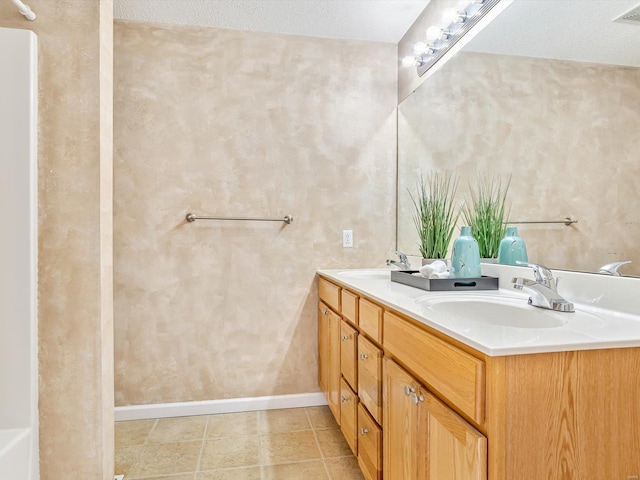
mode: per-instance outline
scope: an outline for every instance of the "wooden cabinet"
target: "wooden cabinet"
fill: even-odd
[[[327,305],[322,302],[319,302],[318,307],[318,379],[319,385],[326,398],[328,398],[329,354],[329,309]]]
[[[381,424],[382,416],[382,359],[383,355],[382,350],[377,347],[363,336],[358,336],[358,393],[361,402],[368,410],[377,422]]]
[[[353,389],[357,389],[357,344],[358,333],[356,329],[350,326],[344,320],[341,322],[340,345],[341,360],[340,363],[341,372],[343,377],[346,381]]]
[[[418,466],[418,454],[423,452],[418,451],[418,410],[412,402],[411,393],[417,393],[419,385],[412,376],[394,362],[385,357],[383,369],[383,439],[384,451],[383,462],[384,478],[393,479],[413,480],[417,478]]]
[[[383,446],[382,431],[378,425],[370,415],[366,409],[360,404],[358,408],[358,428],[357,432],[358,440],[358,462],[366,480],[382,480],[382,452]],[[396,477],[385,477],[391,479]]]
[[[340,394],[341,406],[340,410],[341,416],[340,426],[343,434],[354,455],[357,455],[357,417],[358,397],[348,384],[342,378],[341,385],[341,396]]]
[[[383,309],[377,305],[361,297],[358,304],[359,313],[358,311],[358,324],[362,332],[367,335],[375,341],[381,344],[382,342],[382,319]]]
[[[419,480],[487,480],[487,443],[486,438],[424,388],[410,375],[393,361],[385,358],[383,387],[384,409],[383,435],[384,439],[384,477],[388,479]]]
[[[340,351],[340,336],[341,318],[335,313],[329,310],[328,319],[328,356],[327,379],[328,401],[329,406],[338,424],[340,424],[340,392],[341,388]]]

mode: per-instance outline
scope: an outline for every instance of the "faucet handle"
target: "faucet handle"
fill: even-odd
[[[621,275],[618,269],[623,265],[631,263],[631,261],[620,261],[618,262],[614,262],[603,266],[599,268],[598,273],[606,274],[616,276],[621,276]]]
[[[392,250],[392,253],[396,254],[401,262],[403,263],[407,263],[407,255],[402,252],[396,250]]]
[[[550,268],[540,264],[531,263],[527,262],[517,261],[517,264],[531,267],[534,272],[534,276],[537,282],[546,286],[553,289],[557,289],[557,282],[554,278]]]

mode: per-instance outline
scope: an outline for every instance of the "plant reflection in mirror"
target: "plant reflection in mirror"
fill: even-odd
[[[463,217],[466,225],[471,226],[471,233],[478,243],[481,258],[497,258],[501,239],[505,236],[507,222],[511,207],[507,205],[506,197],[510,186],[511,176],[504,182],[500,178],[492,177],[478,176],[476,189],[469,183],[470,198],[466,198],[462,210]]]

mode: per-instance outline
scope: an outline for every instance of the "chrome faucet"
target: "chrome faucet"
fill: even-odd
[[[398,256],[399,261],[392,260],[388,259],[386,263],[388,266],[392,265],[397,267],[402,270],[412,270],[408,260],[407,255],[399,251],[391,251]]]
[[[574,312],[574,305],[558,294],[557,287],[559,280],[554,278],[550,269],[542,265],[523,262],[518,262],[518,264],[525,265],[533,268],[535,281],[518,277],[512,278],[513,287],[518,290],[525,289],[531,293],[528,303],[533,306],[563,312]]]
[[[622,261],[618,262],[615,262],[607,264],[599,268],[598,273],[608,275],[617,276],[621,276],[623,275],[619,272],[619,268],[623,265],[631,263],[631,261]]]

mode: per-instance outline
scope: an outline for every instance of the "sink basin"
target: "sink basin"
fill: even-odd
[[[531,306],[527,304],[526,298],[518,298],[503,296],[466,295],[454,295],[428,296],[417,299],[416,303],[439,318],[454,321],[460,320],[478,322],[482,324],[503,327],[526,329],[543,329],[563,327],[570,322],[599,323],[603,320],[598,315],[584,311],[578,311],[571,313],[556,312]]]
[[[390,279],[390,270],[382,269],[372,269],[368,270],[358,270],[339,272],[336,276],[347,278],[351,278],[355,279],[359,278],[364,279]]]

